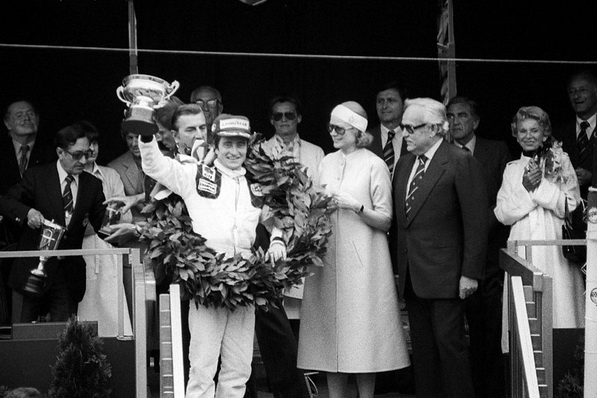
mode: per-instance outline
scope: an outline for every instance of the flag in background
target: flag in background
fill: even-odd
[[[438,0],[441,12],[438,21],[438,30],[437,41],[439,64],[439,68],[441,87],[441,98],[443,103],[447,104],[450,99],[456,95],[456,67],[454,59],[455,57],[455,48],[453,22],[453,7],[452,0]]]

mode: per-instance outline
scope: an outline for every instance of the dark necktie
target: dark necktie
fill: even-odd
[[[388,130],[388,138],[386,144],[383,149],[383,156],[391,175],[393,171],[395,155],[392,141],[396,133],[392,130]]]
[[[69,173],[65,179],[66,184],[65,185],[62,197],[63,201],[63,205],[65,213],[72,213],[73,209],[73,198],[71,188],[71,184],[74,180],[74,177],[70,174]]]
[[[471,152],[469,148],[463,145],[461,148],[467,152],[471,153],[469,152]]]
[[[415,174],[410,184],[405,204],[407,218],[415,199],[415,194],[422,179],[425,170],[425,166],[427,159],[425,155],[422,155],[417,158],[418,164]]]
[[[579,155],[580,162],[581,164],[586,160],[587,154],[588,143],[587,130],[589,126],[589,122],[584,121],[580,123],[580,132],[577,138],[577,148]]]
[[[20,148],[19,169],[21,176],[22,176],[27,167],[28,159],[27,160],[27,155],[30,149],[29,145],[24,145]]]

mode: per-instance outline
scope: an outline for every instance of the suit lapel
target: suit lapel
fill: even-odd
[[[49,173],[46,186],[47,192],[47,196],[48,200],[52,202],[52,206],[55,210],[54,214],[55,222],[61,225],[65,226],[65,216],[63,208],[62,195],[62,189],[57,167],[54,163],[53,167],[49,167]]]
[[[402,225],[406,222],[405,213],[405,201],[408,179],[411,172],[416,156],[408,154],[404,156],[404,160],[399,163],[401,167],[396,166],[394,177],[394,191],[396,207],[395,211],[395,215]]]
[[[445,145],[451,145],[444,141],[440,145],[430,162],[420,184],[418,185],[418,189],[416,194],[416,198],[411,208],[407,222],[407,226],[412,222],[423,205],[433,188],[437,183],[445,171],[444,164],[447,163],[446,149]]]
[[[137,190],[140,188],[139,185],[138,176],[140,171],[135,162],[129,150],[129,158],[125,164],[126,170],[125,175],[129,182],[129,185],[133,187],[133,189]]]
[[[478,160],[483,164],[487,163],[489,157],[491,156],[492,152],[488,146],[486,145],[486,141],[477,136],[477,140],[475,146],[474,158]]]

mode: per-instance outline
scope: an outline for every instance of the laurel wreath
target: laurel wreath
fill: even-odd
[[[240,256],[227,257],[222,253],[218,253],[206,245],[203,237],[193,232],[191,219],[181,197],[173,194],[162,200],[149,203],[142,211],[149,216],[142,230],[140,238],[149,242],[147,257],[153,268],[158,285],[167,282],[181,284],[183,297],[194,299],[197,305],[227,308],[231,310],[248,305],[265,306],[276,305],[281,299],[284,289],[302,283],[302,278],[311,274],[309,268],[314,265],[323,266],[322,260],[331,231],[329,216],[328,197],[315,188],[300,164],[296,163],[287,151],[276,156],[266,153],[262,147],[263,140],[251,145],[245,164],[248,180],[261,184],[264,204],[269,210],[270,216],[266,222],[281,229],[287,249],[287,259],[272,265],[266,258],[262,248],[253,249],[251,257],[247,259]]]

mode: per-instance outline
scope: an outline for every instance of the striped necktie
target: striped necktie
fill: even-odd
[[[590,125],[587,121],[580,122],[580,132],[577,138],[577,148],[579,155],[580,163],[582,164],[586,160],[587,156],[587,150],[589,142],[587,135],[587,130]]]
[[[425,166],[427,159],[425,155],[422,155],[417,158],[418,163],[416,171],[414,176],[410,184],[405,204],[407,218],[415,199],[415,194],[421,181],[425,171]]]
[[[74,177],[70,174],[69,173],[65,179],[65,185],[62,197],[63,201],[63,205],[65,213],[69,214],[73,212],[73,198],[71,188],[71,184],[74,180]]]
[[[393,143],[392,141],[395,135],[396,134],[394,130],[388,130],[388,138],[386,143],[383,149],[383,155],[385,162],[389,169],[391,175],[393,171],[395,155],[394,150]]]
[[[20,175],[22,176],[27,167],[28,161],[27,155],[30,149],[29,145],[22,145],[20,149],[19,167]]]

